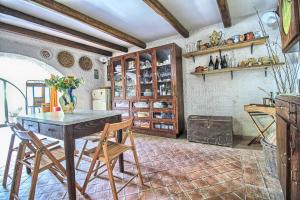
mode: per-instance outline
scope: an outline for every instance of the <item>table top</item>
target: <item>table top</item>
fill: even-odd
[[[244,110],[249,113],[256,112],[258,112],[263,113],[267,115],[271,115],[275,117],[276,113],[276,111],[275,107],[271,106],[268,106],[260,104],[251,104],[247,105],[244,105]]]
[[[76,110],[78,111],[74,111],[74,113],[70,114],[65,114],[62,112],[54,112],[38,113],[27,115],[21,115],[17,117],[18,120],[22,119],[34,121],[38,122],[54,124],[59,125],[70,125],[89,121],[115,116],[120,115],[123,113],[116,111],[103,111],[83,110]]]

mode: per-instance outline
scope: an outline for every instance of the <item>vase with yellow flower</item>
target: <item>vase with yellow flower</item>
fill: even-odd
[[[46,79],[45,81],[47,86],[52,87],[54,87],[59,91],[63,93],[59,99],[59,102],[64,113],[73,113],[76,105],[77,103],[77,97],[73,95],[73,90],[77,88],[83,83],[83,79],[82,78],[80,79],[76,78],[73,76],[62,77],[54,76],[52,75],[50,79]]]

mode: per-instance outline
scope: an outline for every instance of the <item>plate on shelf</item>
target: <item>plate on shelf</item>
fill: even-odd
[[[122,65],[117,65],[115,68],[116,73],[117,72],[121,72],[122,67],[120,66]]]
[[[149,108],[149,104],[146,102],[137,102],[133,104],[135,108]]]
[[[139,67],[141,68],[139,69],[143,69],[141,70],[146,69],[150,69],[151,67],[150,65],[149,67],[144,65]]]
[[[159,67],[162,66],[166,66],[172,64],[169,62],[165,62],[167,63],[157,63],[158,68]]]
[[[143,92],[144,96],[152,96],[152,92],[144,92],[144,94]]]

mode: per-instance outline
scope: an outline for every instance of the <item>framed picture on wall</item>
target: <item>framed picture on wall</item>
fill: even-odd
[[[99,79],[99,70],[98,69],[94,69],[94,79]]]

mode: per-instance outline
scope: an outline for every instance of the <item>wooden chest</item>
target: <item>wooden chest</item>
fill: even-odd
[[[277,156],[277,160],[278,172],[279,178],[284,195],[286,200],[300,200],[300,96],[277,96],[275,105],[276,109],[276,122]]]
[[[187,128],[187,139],[190,141],[216,145],[227,146],[232,146],[233,142],[233,132],[232,117],[226,116],[206,116],[192,115],[188,117]]]

